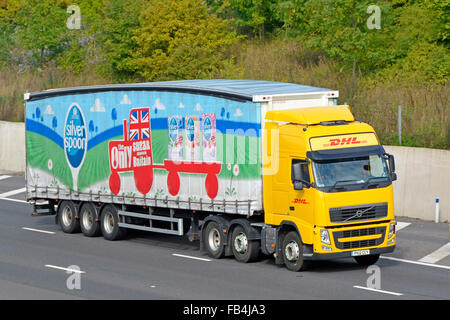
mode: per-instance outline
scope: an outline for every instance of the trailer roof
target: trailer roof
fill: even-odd
[[[337,97],[338,93],[334,90],[291,83],[257,80],[237,80],[218,79],[214,80],[190,80],[172,81],[108,85],[80,87],[57,89],[52,89],[29,94],[25,94],[25,100],[38,100],[53,96],[83,93],[87,93],[107,91],[140,90],[174,91],[215,95],[238,99],[253,101],[268,101],[277,96],[285,97],[290,96],[318,94],[323,94],[330,93],[330,96]]]

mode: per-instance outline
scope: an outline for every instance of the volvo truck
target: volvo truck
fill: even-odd
[[[339,91],[289,83],[248,80],[189,80],[55,89],[25,94],[26,142],[26,198],[33,206],[33,216],[53,215],[64,233],[80,232],[89,237],[102,235],[109,241],[123,239],[130,228],[179,236],[188,235],[190,240],[199,240],[201,249],[214,259],[233,255],[239,262],[252,262],[262,255],[274,256],[276,264],[283,264],[291,271],[303,270],[310,260],[353,257],[360,265],[374,264],[381,254],[394,251],[396,241],[392,183],[396,180],[394,157],[385,152],[373,127],[367,123],[354,117],[348,105],[338,105]]]

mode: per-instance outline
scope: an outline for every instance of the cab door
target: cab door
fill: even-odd
[[[312,232],[314,225],[314,198],[315,192],[312,186],[311,173],[311,165],[309,160],[293,157],[290,160],[291,176],[291,185],[289,189],[289,213],[305,232],[300,231],[304,242],[312,236]],[[307,241],[308,244],[311,241]]]

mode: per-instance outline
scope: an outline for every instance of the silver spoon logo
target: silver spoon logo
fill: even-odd
[[[81,109],[77,103],[72,103],[69,108],[66,117],[64,132],[64,149],[67,161],[71,169],[73,181],[73,189],[77,191],[78,173],[84,161],[87,150],[87,134],[84,116]]]
[[[72,168],[78,168],[83,162],[86,150],[87,144],[86,130],[84,118],[80,108],[77,104],[72,104],[68,112],[66,119],[64,133],[64,147],[68,162]]]

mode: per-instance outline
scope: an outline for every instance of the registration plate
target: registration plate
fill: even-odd
[[[358,250],[356,251],[352,251],[351,255],[353,256],[357,256],[368,255],[370,254],[370,250]]]

